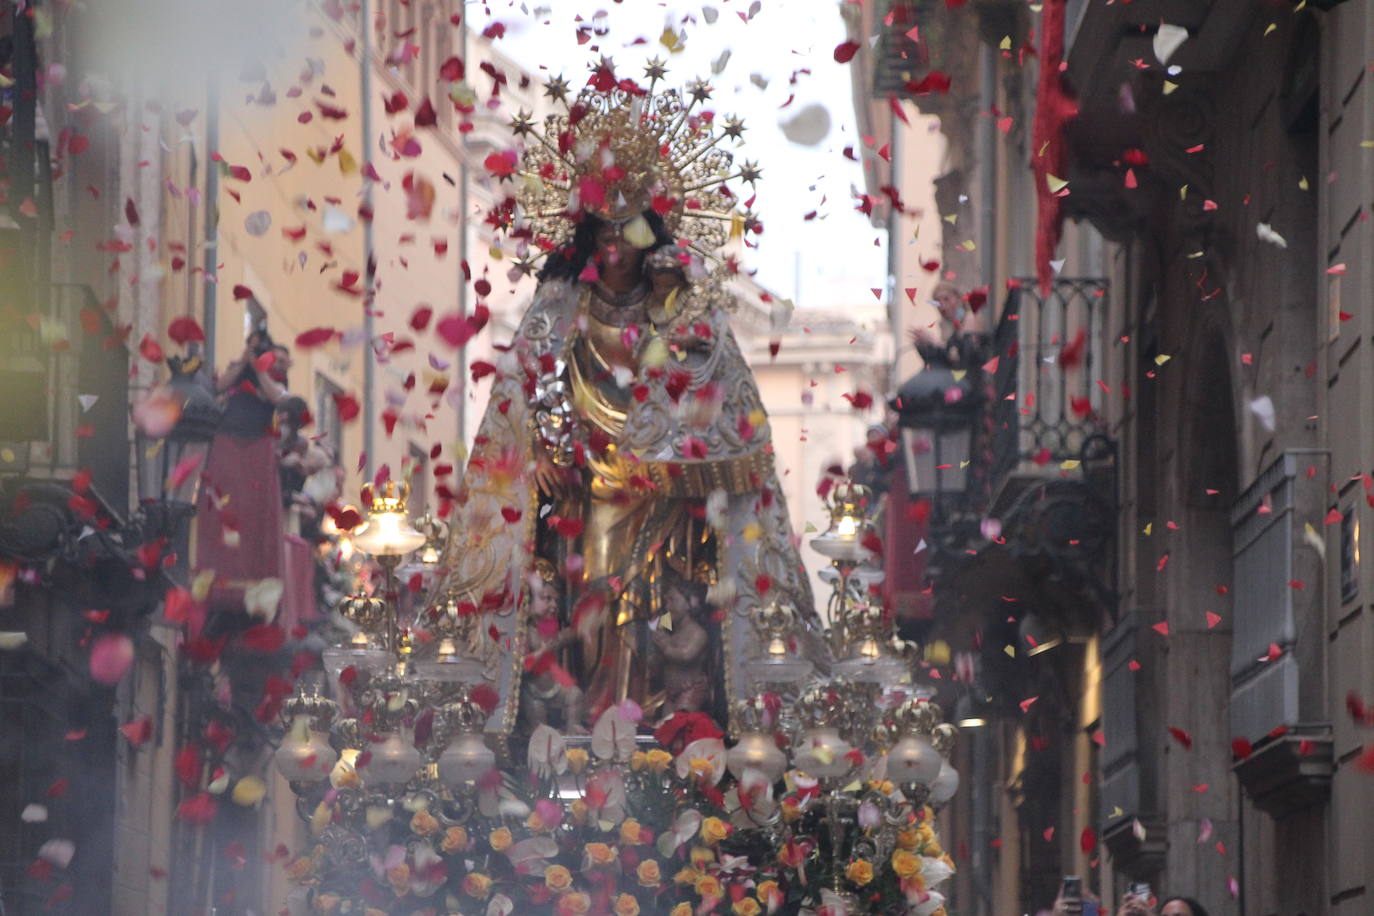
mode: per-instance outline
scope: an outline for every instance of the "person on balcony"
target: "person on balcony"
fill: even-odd
[[[322,472],[332,472],[333,462],[332,453],[302,430],[309,422],[308,408],[304,399],[293,395],[285,398],[277,407],[276,415],[280,479],[284,511],[290,514],[289,528],[312,543],[318,540],[323,508],[329,498],[321,501],[316,498],[320,485],[311,481]],[[331,486],[326,486],[326,492],[333,495]],[[332,482],[333,473],[327,473]]]
[[[962,295],[956,286],[949,282],[940,282],[932,293],[932,301],[941,317],[935,328],[917,328],[913,334],[915,346],[927,366],[934,368],[969,369],[982,364],[989,342],[982,320],[981,313],[970,306],[968,296]]]
[[[214,572],[210,604],[228,609],[242,606],[244,590],[262,579],[280,577],[282,570],[283,509],[274,422],[275,408],[287,398],[286,385],[291,359],[287,349],[274,343],[263,326],[249,333],[242,356],[225,367],[216,383],[225,410],[210,449],[191,544],[191,566],[197,573]]]

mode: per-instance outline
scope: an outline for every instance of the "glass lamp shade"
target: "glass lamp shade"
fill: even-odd
[[[448,684],[477,684],[485,680],[486,665],[482,660],[462,655],[442,656],[435,659],[416,661],[414,665],[417,675],[424,680]]]
[[[371,512],[367,523],[352,539],[354,547],[373,556],[404,556],[425,544],[427,537],[411,526],[404,513],[397,511]]]
[[[908,676],[909,672],[907,666],[882,645],[874,640],[864,640],[860,645],[861,652],[856,652],[853,656],[835,663],[832,667],[835,675],[850,682],[880,684],[888,685],[897,683]]]
[[[765,690],[771,685],[800,685],[811,677],[815,666],[805,658],[790,652],[780,654],[769,653],[751,660],[746,673],[754,690]]]
[[[873,559],[874,555],[860,543],[857,528],[852,528],[846,533],[841,532],[842,524],[837,524],[834,528],[813,539],[810,543],[813,549],[830,559],[845,562],[859,563]]]
[[[882,583],[886,577],[884,571],[867,563],[863,563],[848,572],[847,578],[849,585],[863,593],[867,593],[871,587]],[[841,573],[834,566],[827,566],[818,570],[818,576],[822,582],[833,587],[842,579]]]
[[[808,728],[803,735],[801,744],[794,757],[795,766],[808,775],[820,779],[836,779],[844,776],[852,769],[853,763],[846,755],[853,749],[839,734],[838,729],[832,727]]]
[[[275,766],[284,778],[292,782],[312,783],[324,780],[334,768],[338,755],[322,732],[307,729],[306,723],[296,719],[274,755]]]
[[[407,783],[423,765],[422,756],[408,735],[402,732],[393,732],[383,741],[371,746],[371,760],[359,771],[366,783],[386,785]]]
[[[930,786],[938,776],[944,761],[926,736],[909,734],[904,736],[892,747],[887,756],[887,774],[889,779],[899,784],[914,783],[925,786]]]
[[[483,682],[486,678],[487,663],[482,659],[459,651],[453,639],[446,637],[440,640],[438,653],[435,658],[416,661],[414,665],[417,674],[424,680],[447,684],[475,684]]]
[[[970,457],[971,426],[938,426],[931,428],[903,428],[902,432],[908,489],[913,496],[928,496],[959,493],[965,490]]]
[[[459,734],[440,756],[438,764],[440,778],[444,784],[453,789],[475,782],[484,776],[495,766],[496,758],[494,751],[488,747],[482,734],[478,732],[464,732]]]
[[[765,732],[754,731],[744,733],[736,744],[726,754],[726,768],[738,780],[742,780],[744,772],[748,769],[758,770],[772,783],[777,782],[786,770],[787,760],[786,756],[778,746],[774,736]]]
[[[957,792],[960,782],[959,772],[947,761],[943,761],[939,774],[930,785],[930,801],[936,805],[946,804]]]
[[[342,672],[349,667],[361,672],[377,672],[383,670],[394,661],[394,657],[386,650],[369,647],[365,641],[346,646],[326,648],[322,653],[322,662],[329,675],[331,685],[337,685]]]

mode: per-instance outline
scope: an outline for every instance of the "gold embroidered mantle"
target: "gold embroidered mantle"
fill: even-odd
[[[691,290],[683,290],[687,299],[678,315],[692,316],[660,330],[651,323],[629,327],[623,340],[636,354],[638,366],[632,377],[615,378],[614,366],[603,367],[597,384],[618,384],[630,394],[613,399],[624,411],[613,420],[619,431],[611,446],[626,469],[641,476],[659,499],[704,499],[718,546],[716,600],[726,609],[722,635],[726,699],[743,696],[748,688],[743,665],[758,648],[750,614],[768,600],[780,597],[794,606],[812,631],[820,632],[812,595],[795,543],[772,459],[769,427],[754,378],[740,351],[719,302],[691,300]],[[489,721],[488,729],[508,733],[515,720],[526,620],[526,597],[538,531],[540,502],[532,474],[541,445],[529,405],[533,381],[552,358],[574,366],[574,344],[587,332],[586,299],[590,291],[582,284],[548,280],[540,285],[507,353],[503,355],[450,521],[450,538],[441,564],[446,571],[429,597],[430,606],[451,600],[483,608],[505,659],[495,684],[502,706]],[[807,639],[805,645],[822,645],[821,639]]]

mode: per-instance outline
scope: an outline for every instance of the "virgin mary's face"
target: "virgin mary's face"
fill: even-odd
[[[623,231],[626,221],[617,221],[603,220],[597,229],[595,238],[597,260],[601,265],[619,269],[619,268],[637,265],[642,258],[642,252],[624,239]]]

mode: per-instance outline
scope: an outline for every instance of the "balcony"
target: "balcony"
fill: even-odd
[[[1329,791],[1333,767],[1330,724],[1327,720],[1321,676],[1326,638],[1319,622],[1322,618],[1320,589],[1296,588],[1293,582],[1319,582],[1324,572],[1303,536],[1303,519],[1323,516],[1327,506],[1328,453],[1321,451],[1291,449],[1283,453],[1238,499],[1232,511],[1234,603],[1239,612],[1233,624],[1230,710],[1231,734],[1254,742],[1254,752],[1236,764],[1235,771],[1247,793],[1258,807],[1277,816],[1323,800]]]
[[[1064,642],[1097,630],[1103,611],[1115,616],[1115,567],[1116,495],[1115,444],[1106,433],[1101,407],[1107,392],[1099,382],[1105,331],[1107,282],[1099,278],[1067,277],[1057,279],[1045,295],[1028,279],[1011,289],[992,339],[966,361],[964,387],[978,393],[976,407],[953,424],[948,407],[899,403],[908,450],[934,454],[939,473],[921,475],[919,458],[911,459],[914,497],[930,503],[927,568],[935,586],[936,614],[952,642],[1004,624],[1009,615],[1023,626],[1034,608],[1035,624]],[[989,658],[989,666],[1012,680],[1025,674],[1020,666]],[[929,367],[903,386],[902,392],[915,392],[922,374],[940,371]],[[1006,642],[988,638],[998,656]]]

